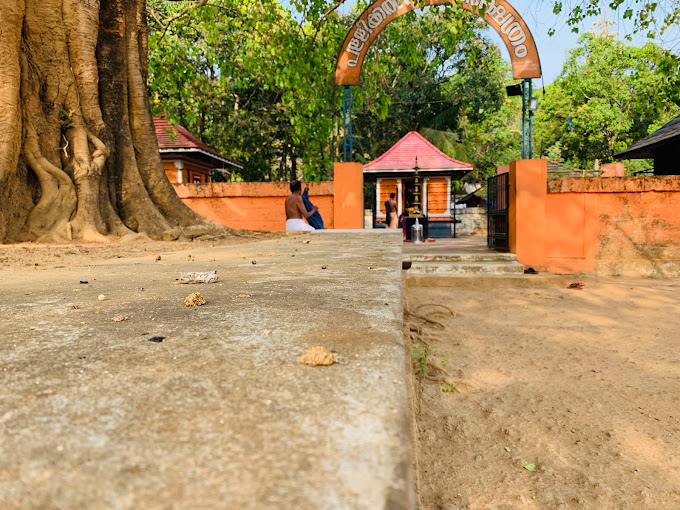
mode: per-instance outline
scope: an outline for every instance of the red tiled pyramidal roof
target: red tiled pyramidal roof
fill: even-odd
[[[420,170],[472,170],[475,165],[454,159],[446,155],[417,132],[411,130],[387,151],[376,159],[364,165],[364,172],[379,172],[412,170],[415,165],[417,156],[417,163]]]
[[[156,116],[153,119],[160,152],[165,153],[176,151],[181,152],[200,152],[213,157],[217,160],[238,168],[243,168],[243,165],[222,155],[217,151],[201,141],[181,125],[173,125],[168,122],[165,116]]]

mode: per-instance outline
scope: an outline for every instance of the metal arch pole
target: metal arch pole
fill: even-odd
[[[533,117],[534,113],[533,111],[529,111],[528,139],[528,158],[533,160],[533,154],[532,133]],[[529,82],[529,90],[528,97],[527,101],[530,101],[532,97],[532,90],[533,86],[532,84],[532,80],[528,80]]]
[[[344,162],[351,162],[352,158],[353,148],[352,121],[352,91],[350,85],[343,85],[343,124]]]
[[[526,115],[528,103],[527,94],[528,91],[527,82],[530,84],[532,80],[524,79],[522,86],[522,145],[521,158],[526,160],[527,150],[527,120]]]

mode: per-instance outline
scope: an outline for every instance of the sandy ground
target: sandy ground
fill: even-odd
[[[583,290],[571,290],[558,283],[534,288],[477,289],[473,288],[410,288],[409,309],[442,325],[411,316],[407,328],[418,355],[413,357],[417,497],[421,510],[486,509],[680,509],[680,281],[622,279],[586,279]],[[429,351],[424,367],[422,361],[425,344]],[[428,377],[416,374],[422,365]]]
[[[21,270],[32,268],[38,270],[45,269],[78,267],[109,259],[152,256],[156,257],[165,253],[177,252],[214,246],[223,246],[248,243],[260,240],[274,239],[285,237],[285,232],[249,232],[236,236],[218,237],[204,240],[186,241],[165,241],[141,240],[126,242],[114,239],[110,244],[92,243],[49,244],[39,243],[0,244],[0,269]]]

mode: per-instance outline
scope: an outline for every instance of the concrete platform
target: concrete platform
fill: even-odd
[[[463,236],[456,238],[429,239],[422,243],[404,242],[403,249],[404,256],[406,257],[418,254],[424,254],[431,255],[440,254],[447,255],[453,253],[476,253],[480,254],[491,253],[499,253],[488,249],[487,244],[487,238],[480,236]]]
[[[79,269],[0,271],[0,499],[0,508],[43,509],[372,509],[413,509],[411,459],[402,320],[401,235],[318,234],[302,235],[244,245],[191,251],[195,261],[187,261],[188,253],[161,254],[163,258],[119,259]],[[316,344],[338,352],[338,363],[329,367],[302,366],[297,357]],[[216,284],[178,285],[179,272],[217,270],[221,280]],[[208,302],[200,308],[183,307],[184,297],[198,290]],[[155,336],[165,337],[159,344],[148,340]],[[114,316],[125,316],[126,321],[112,322]]]

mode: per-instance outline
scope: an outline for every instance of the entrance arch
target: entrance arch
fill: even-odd
[[[339,86],[359,85],[363,62],[370,45],[380,32],[391,22],[404,14],[422,6],[454,4],[451,0],[381,0],[376,0],[362,13],[348,32],[338,58],[335,74],[335,84]],[[484,12],[483,18],[501,37],[510,54],[514,79],[522,79],[541,78],[540,60],[533,37],[524,21],[514,8],[504,0],[470,0],[455,4],[470,12],[479,15]]]

